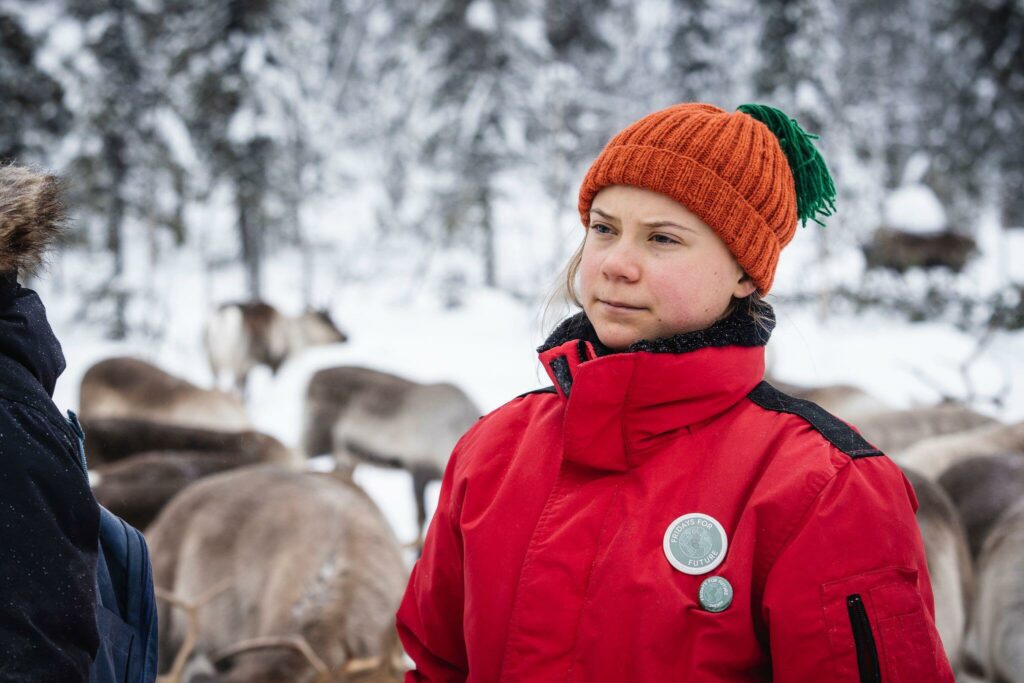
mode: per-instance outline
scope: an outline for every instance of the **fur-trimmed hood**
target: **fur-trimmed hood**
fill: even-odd
[[[61,233],[65,219],[64,208],[61,195],[61,183],[57,177],[18,166],[0,167],[0,273],[14,271],[24,276],[34,275],[42,263],[46,249]]]

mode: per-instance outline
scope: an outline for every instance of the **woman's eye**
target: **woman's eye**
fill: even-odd
[[[679,244],[680,242],[674,238],[670,236],[663,234],[656,234],[652,236],[652,239],[660,244]]]
[[[591,229],[601,234],[607,234],[611,232],[611,228],[606,225],[598,223],[591,224]]]

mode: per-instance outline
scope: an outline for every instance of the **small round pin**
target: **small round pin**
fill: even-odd
[[[715,576],[706,579],[701,583],[698,593],[699,602],[704,609],[710,612],[721,612],[729,607],[733,598],[733,589],[729,581],[723,577]]]

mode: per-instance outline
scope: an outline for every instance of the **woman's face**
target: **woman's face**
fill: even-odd
[[[662,194],[632,186],[614,185],[603,188],[592,201],[589,227],[584,243],[579,273],[581,302],[602,343],[618,351],[641,339],[657,339],[706,328],[722,317],[733,297],[746,297],[755,289],[721,239],[707,224],[681,204]]]

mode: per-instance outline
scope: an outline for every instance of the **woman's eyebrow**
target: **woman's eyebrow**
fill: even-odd
[[[654,228],[663,227],[673,227],[693,232],[697,231],[689,226],[667,221],[653,221],[642,224],[648,227]]]
[[[652,228],[667,227],[673,227],[693,232],[697,232],[694,228],[670,221],[652,221],[643,223],[644,226]],[[617,222],[619,219],[595,207],[591,207],[591,211],[598,214],[604,219]]]

